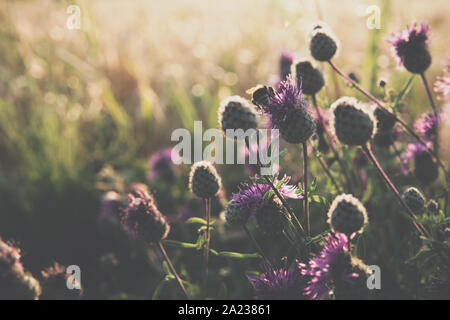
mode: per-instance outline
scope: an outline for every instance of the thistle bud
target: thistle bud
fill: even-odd
[[[376,106],[374,110],[374,115],[377,121],[377,130],[380,131],[387,132],[393,129],[394,126],[396,122],[397,121],[395,116],[387,111],[383,109],[378,106]]]
[[[264,201],[264,204],[257,210],[256,214],[256,218],[258,226],[262,233],[269,235],[281,235],[283,227],[281,217],[283,213],[283,208],[281,204],[273,199],[270,200]]]
[[[409,187],[402,195],[402,199],[412,212],[416,213],[420,213],[424,208],[425,203],[425,199],[421,192],[417,189],[413,187]]]
[[[361,233],[368,220],[367,213],[365,208],[358,199],[349,194],[341,194],[334,199],[328,212],[328,222],[334,231],[346,234],[348,236],[356,232]]]
[[[226,208],[225,217],[228,224],[232,226],[240,226],[245,225],[250,215],[250,211],[246,208],[238,204],[236,201],[232,199],[228,204]]]
[[[159,211],[152,196],[148,193],[140,191],[136,191],[128,195],[128,205],[123,211],[122,224],[126,232],[135,238],[144,240],[146,242],[151,243],[160,241],[166,238],[170,230],[170,226],[167,221],[166,217]]]
[[[429,185],[437,179],[438,175],[438,164],[434,161],[432,157],[428,152],[423,152],[421,153],[417,152],[414,157],[414,173],[415,177],[419,180],[421,184],[425,185]]]
[[[214,197],[218,193],[221,188],[221,179],[213,165],[207,161],[201,161],[193,164],[191,168],[189,179],[189,188],[197,197],[202,198],[210,198]]]
[[[330,118],[331,130],[334,135],[341,143],[352,146],[359,145],[363,146],[372,139],[376,132],[376,120],[372,112],[366,110],[358,103],[356,99],[348,97],[342,97],[333,103],[330,110],[331,117]]]
[[[297,86],[301,86],[302,92],[308,95],[313,95],[320,91],[324,84],[324,79],[322,74],[320,70],[314,67],[312,63],[309,59],[302,59],[294,62],[292,69],[292,73],[295,80],[296,80]]]
[[[252,103],[257,106],[265,106],[269,105],[270,101],[270,97],[275,95],[274,88],[265,86],[259,85],[258,86],[247,91],[252,94]]]
[[[338,47],[338,42],[331,30],[325,23],[319,22],[314,26],[310,36],[310,50],[311,54],[316,60],[321,61],[328,61],[334,56],[337,51]]]
[[[236,130],[241,128],[244,132],[249,129],[255,129],[258,127],[258,123],[257,114],[254,108],[249,101],[239,96],[232,96],[223,100],[220,105],[219,112],[219,125],[224,134],[227,135],[227,129]],[[235,135],[229,138],[238,139]]]
[[[428,201],[426,206],[427,210],[428,213],[433,214],[438,214],[439,212],[439,204],[434,200],[432,199]]]
[[[279,125],[280,135],[286,142],[296,144],[305,142],[310,138],[314,132],[316,127],[315,123],[308,111],[302,108],[300,109],[296,109],[288,111],[287,117],[285,121]]]

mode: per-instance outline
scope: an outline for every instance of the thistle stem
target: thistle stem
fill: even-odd
[[[409,215],[413,220],[418,219],[415,215],[402,199],[399,192],[380,165],[377,160],[371,149],[367,146],[362,146],[363,150],[366,156],[374,165],[382,177],[397,199],[404,208]],[[414,225],[418,231],[422,236],[426,237],[425,234],[429,235],[427,231],[421,223],[417,224],[416,221],[412,221]]]
[[[423,83],[425,87],[427,94],[429,100],[435,116],[436,118],[437,119],[438,119],[438,115],[437,108],[435,104],[427,81],[424,73],[421,73],[420,75]]]
[[[424,140],[416,134],[412,128],[408,126],[408,124],[396,115],[386,108],[383,102],[382,102],[371,94],[350,78],[346,75],[330,60],[328,62],[334,71],[340,75],[343,79],[349,83],[369,99],[376,103],[380,108],[387,112],[394,117],[394,119],[402,125],[404,129],[422,145],[426,148],[427,152],[434,158],[435,158],[441,168],[442,168],[446,175],[448,175],[445,167],[441,161],[439,157],[432,148],[430,148]]]
[[[329,132],[328,125],[327,127],[320,111],[320,109],[318,105],[317,100],[315,95],[311,96],[313,103],[314,107],[318,115],[319,119],[320,122],[328,138],[330,147],[341,169],[343,174],[346,181],[346,185],[350,193],[353,193],[351,182],[348,172],[333,143],[333,139],[331,133]]]
[[[340,186],[335,179],[331,173],[331,172],[328,166],[323,158],[315,153],[316,158],[318,159],[321,166],[324,171],[330,179],[333,184],[338,192],[338,193],[342,193],[342,190]]]
[[[272,267],[272,266],[269,260],[266,256],[256,240],[250,232],[245,224],[244,223],[243,228],[250,239],[257,250],[260,254],[264,261],[268,266]]]
[[[210,216],[211,202],[209,197],[204,200],[205,204],[206,220],[207,224],[206,235],[206,244],[204,250],[203,264],[204,272],[204,284],[203,282],[204,292],[205,296],[206,296],[207,290],[207,283],[208,275],[209,267],[208,269],[209,259],[210,237]]]
[[[309,212],[308,193],[307,189],[308,187],[308,165],[307,146],[307,142],[303,142],[303,181],[304,199],[303,208],[305,218],[306,217],[307,232],[308,238],[310,235],[310,216]]]
[[[164,258],[175,277],[180,287],[187,299],[189,299],[189,297],[185,288],[180,277],[177,272],[172,263],[166,252],[164,247],[161,241],[159,241],[158,244],[158,246]]]

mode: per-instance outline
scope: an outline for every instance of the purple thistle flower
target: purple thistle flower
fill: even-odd
[[[270,185],[262,183],[250,182],[252,183],[241,183],[238,188],[239,192],[233,194],[232,199],[235,200],[236,205],[248,209],[253,214],[258,209],[262,207],[264,203],[264,196],[268,191],[272,190]],[[279,193],[284,197],[295,199],[302,199],[303,197],[301,193],[298,193],[298,188],[294,185],[289,185],[291,177],[285,175],[280,181],[278,178],[274,178],[273,184],[276,185],[281,181],[284,181],[278,189]]]
[[[429,25],[424,23],[420,24],[414,22],[411,27],[409,27],[401,32],[393,35],[388,41],[391,45],[392,55],[397,61],[399,67],[403,66],[410,71],[414,73],[421,73],[427,69],[431,62],[431,58],[428,52],[428,38]]]
[[[269,117],[272,127],[278,129],[282,123],[286,121],[288,116],[288,113],[298,108],[303,108],[308,110],[309,108],[306,101],[302,95],[301,84],[298,88],[290,76],[286,78],[286,80],[281,82],[275,94],[270,96],[268,105],[261,105],[257,106],[260,112],[267,115]]]
[[[149,160],[149,164],[148,179],[150,180],[163,179],[169,181],[173,181],[174,177],[174,173],[173,169],[171,165],[172,162],[171,157],[171,148],[167,148],[157,152],[152,155]]]
[[[438,124],[439,120],[435,113],[433,112],[429,112],[431,113],[425,113],[420,116],[416,121],[414,125],[416,131],[421,134],[425,136],[426,138],[431,139],[435,137],[437,133]]]
[[[438,99],[441,100],[448,100],[450,95],[450,76],[440,76],[439,78],[438,76],[434,84],[434,91],[439,94]],[[450,72],[450,65],[449,65],[443,70],[448,73]]]
[[[324,238],[325,244],[319,254],[313,254],[307,266],[300,263],[300,267],[302,270],[302,274],[306,276],[312,276],[304,293],[312,299],[323,299],[328,297],[328,293],[332,288],[332,281],[342,281],[351,284],[353,279],[358,278],[359,274],[352,271],[350,265],[346,268],[341,268],[341,257],[349,254],[348,247],[348,239],[346,235],[341,233],[329,233],[327,237]]]
[[[297,262],[294,268],[289,269],[287,259],[285,259],[284,266],[279,269],[274,269],[269,266],[264,266],[264,273],[259,276],[253,275],[247,275],[248,280],[251,282],[254,290],[254,299],[263,300],[269,299],[278,300],[302,300],[306,298],[303,292],[307,281],[301,272],[300,266]]]
[[[421,144],[419,143],[411,143],[413,144],[408,144],[408,145],[405,151],[401,156],[402,163],[400,165],[401,170],[404,175],[408,175],[409,171],[409,165],[412,159],[427,153],[427,148]],[[431,148],[431,142],[428,142],[428,144]]]

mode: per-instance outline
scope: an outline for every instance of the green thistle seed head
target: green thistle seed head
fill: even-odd
[[[308,95],[313,95],[320,91],[324,84],[324,79],[321,71],[314,66],[311,60],[307,59],[299,59],[293,63],[291,72],[295,80],[296,80],[297,86],[301,86],[302,92]]]
[[[371,111],[366,109],[353,98],[347,97],[343,97],[332,103],[330,110],[330,124],[331,130],[335,137],[342,143],[350,146],[365,145],[372,139],[376,132],[377,123],[376,119]]]
[[[244,132],[249,129],[256,129],[258,126],[258,121],[257,114],[252,104],[247,100],[239,96],[232,96],[223,100],[220,105],[218,118],[219,126],[225,136],[227,136],[226,130],[229,129],[236,130],[241,128]],[[232,136],[231,139],[237,139],[237,136]]]
[[[210,198],[214,197],[218,193],[221,188],[221,179],[213,165],[208,161],[201,161],[193,164],[191,168],[189,179],[189,188],[197,197],[202,198]]]
[[[313,27],[312,31],[310,35],[309,45],[311,54],[316,60],[321,61],[327,61],[331,60],[336,53],[338,49],[338,41],[332,32],[329,26],[322,22],[317,22]]]
[[[425,198],[421,192],[417,189],[413,187],[409,187],[402,195],[402,199],[412,212],[416,213],[420,213],[424,208],[425,202]]]
[[[349,235],[357,232],[361,233],[364,227],[368,222],[368,218],[366,209],[358,199],[349,194],[341,194],[334,199],[328,212],[328,222],[332,230]]]

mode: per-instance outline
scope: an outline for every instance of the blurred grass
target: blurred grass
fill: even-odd
[[[170,134],[173,129],[181,127],[193,130],[193,120],[204,120],[204,127],[216,127],[219,101],[231,94],[245,95],[247,89],[259,83],[267,83],[270,76],[277,73],[279,53],[283,50],[296,51],[301,57],[309,54],[304,40],[307,28],[319,15],[314,1],[199,1],[50,1],[6,1],[0,2],[0,236],[18,241],[24,249],[26,261],[33,271],[38,271],[54,259],[67,263],[82,261],[92,270],[89,276],[92,296],[105,294],[100,287],[101,279],[94,279],[100,271],[97,265],[99,257],[110,251],[118,253],[123,246],[128,260],[139,259],[122,238],[109,242],[110,238],[99,235],[98,216],[100,192],[97,188],[96,176],[107,164],[124,174],[129,181],[145,181],[145,162],[151,153],[170,145]],[[354,72],[374,93],[380,75],[388,80],[389,87],[399,91],[410,75],[405,72],[396,72],[384,37],[393,31],[400,30],[413,19],[430,21],[434,35],[432,42],[433,64],[428,76],[431,81],[440,72],[448,58],[447,46],[450,26],[446,1],[435,1],[432,6],[421,1],[373,1],[382,7],[382,30],[367,30],[366,18],[357,14],[364,2],[349,1],[318,1],[318,7],[341,40],[342,47],[337,61],[346,72]],[[428,109],[425,94],[416,78],[408,95],[410,117]],[[81,7],[82,30],[69,30],[65,27],[67,5],[76,3]],[[233,171],[226,183],[230,188],[243,179],[242,170],[223,168],[226,173]],[[286,171],[300,178],[295,162],[298,150],[291,149]],[[186,195],[186,185],[173,192],[182,197]],[[324,225],[325,219],[317,207],[317,220]],[[122,284],[117,294],[131,289]],[[340,84],[346,95],[355,93]],[[331,82],[328,68],[324,65],[327,81]],[[319,100],[327,100],[323,91]],[[170,210],[179,209],[172,203]],[[313,163],[312,170],[319,171]]]

